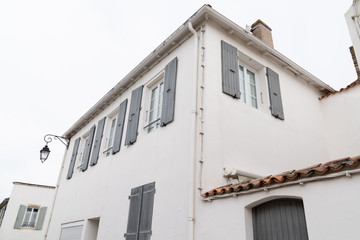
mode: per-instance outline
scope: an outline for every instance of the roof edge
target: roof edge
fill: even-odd
[[[54,189],[57,187],[53,186],[44,185],[36,184],[29,183],[19,182],[13,182],[14,185],[20,185],[31,186],[36,187],[47,188]]]

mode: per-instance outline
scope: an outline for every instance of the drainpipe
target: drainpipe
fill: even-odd
[[[192,159],[189,161],[190,165],[189,190],[189,196],[188,229],[188,240],[194,240],[195,210],[195,170],[196,170],[195,166],[196,162],[197,146],[197,105],[198,105],[197,101],[198,73],[198,45],[199,37],[192,25],[189,21],[188,26],[189,30],[191,31],[194,37],[194,60],[193,83],[193,98],[191,114],[192,114],[191,132],[193,135],[191,138],[190,152]]]
[[[53,200],[52,208],[51,209],[49,221],[48,223],[44,237],[44,240],[48,239],[47,238],[48,233],[50,225],[52,218],[53,212],[55,205],[57,195],[60,182],[62,173],[64,168],[64,165],[68,148],[67,148],[64,153],[62,164],[60,169],[57,181],[56,188]]]

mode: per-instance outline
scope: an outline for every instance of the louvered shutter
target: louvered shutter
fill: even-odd
[[[141,107],[141,102],[142,96],[143,86],[141,86],[132,91],[132,92],[129,115],[126,134],[125,145],[130,145],[136,142],[138,131],[138,126]]]
[[[74,167],[76,160],[77,155],[80,141],[81,138],[79,136],[79,138],[75,140],[74,146],[72,154],[71,160],[68,171],[67,175],[67,179],[71,179],[73,173]]]
[[[112,152],[114,154],[120,151],[122,138],[124,125],[125,120],[126,112],[127,107],[128,99],[125,99],[120,105],[118,114],[117,118],[117,122],[114,139],[113,143]]]
[[[129,213],[128,218],[127,231],[125,235],[126,239],[127,240],[138,240],[139,226],[140,217],[141,209],[142,196],[143,190],[142,186],[141,186],[131,190],[130,203]]]
[[[14,229],[20,229],[21,227],[25,212],[26,208],[26,206],[24,205],[20,205],[16,219],[14,226]]]
[[[89,134],[88,140],[87,142],[87,146],[85,148],[84,152],[84,156],[81,168],[82,172],[83,171],[87,170],[90,156],[92,145],[93,140],[96,126],[95,125],[90,129]]]
[[[308,236],[304,209],[302,201],[298,199],[277,199],[262,204],[258,206],[253,209],[253,222],[254,240],[308,240]]]
[[[280,88],[279,77],[277,73],[268,67],[267,68],[267,75],[269,91],[270,101],[270,107],[272,115],[277,118],[284,120],[284,116],[282,102]]]
[[[240,98],[239,72],[237,50],[235,47],[223,41],[221,41],[221,52],[222,74],[222,87],[223,93],[227,94],[235,98]]]
[[[165,126],[169,123],[173,121],[174,117],[175,99],[176,88],[177,68],[177,62],[178,62],[177,58],[175,58],[165,67],[165,71],[164,88],[162,105],[161,120],[161,126]]]
[[[44,220],[46,215],[47,207],[41,207],[39,211],[38,219],[35,227],[36,230],[41,230],[43,226]]]
[[[153,211],[154,198],[155,188],[155,182],[151,183],[150,183],[143,186],[143,190],[142,203],[139,228],[139,240],[150,240],[151,232],[152,221]]]
[[[103,117],[98,123],[95,140],[94,143],[93,149],[91,157],[90,166],[92,166],[96,165],[99,157],[99,155],[103,133],[106,117]]]

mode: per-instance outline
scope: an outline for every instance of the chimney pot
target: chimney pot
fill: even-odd
[[[266,44],[271,47],[274,48],[272,36],[272,29],[267,25],[259,19],[256,22],[251,25],[251,30],[252,34],[261,40]]]

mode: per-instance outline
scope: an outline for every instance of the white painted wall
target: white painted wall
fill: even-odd
[[[205,115],[204,119],[203,172],[203,184],[202,188],[206,191],[227,183],[222,176],[224,167],[227,166],[256,174],[262,176],[279,173],[291,169],[299,169],[320,162],[330,161],[328,151],[325,128],[319,98],[322,94],[314,87],[259,52],[245,43],[211,24],[206,28],[205,93],[204,108]],[[241,54],[247,56],[246,64],[256,70],[259,84],[258,97],[264,99],[257,102],[260,108],[256,109],[227,95],[222,92],[221,69],[221,40],[235,46]],[[266,74],[266,67],[270,67],[279,74],[281,91],[285,120],[276,119],[271,115]]]
[[[346,157],[352,157],[360,155],[359,147],[360,145],[360,105],[359,107],[360,99],[360,84],[353,87],[333,95],[331,95],[321,100],[321,104],[328,131],[327,132],[328,145],[331,159],[336,159]]]
[[[330,180],[306,183],[302,186],[298,184],[269,190],[268,192],[262,191],[239,196],[226,198],[209,202],[199,202],[196,226],[196,239],[226,239],[249,240],[253,240],[252,215],[251,209],[260,203],[277,198],[299,198],[303,200],[309,239],[325,239],[329,240],[348,239],[358,239],[359,235],[358,230],[355,226],[359,217],[360,207],[358,203],[360,199],[359,188],[360,175],[358,174],[349,178],[345,176]]]
[[[349,9],[345,14],[345,18],[348,26],[349,32],[358,62],[360,61],[360,11],[360,1],[357,0],[353,2],[353,3]]]
[[[39,240],[44,238],[45,232],[49,221],[55,190],[54,188],[41,187],[22,184],[18,183],[14,183],[14,185],[7,208],[3,222],[0,229],[0,240]],[[47,210],[42,230],[26,229],[14,229],[14,226],[20,205],[37,205],[40,207],[47,207]]]
[[[187,225],[188,185],[189,173],[188,169],[190,157],[191,119],[191,85],[194,68],[193,57],[193,40],[191,38],[173,52],[147,73],[116,100],[105,109],[71,139],[70,145],[65,157],[65,167],[61,176],[60,185],[55,205],[53,216],[48,235],[48,239],[58,239],[61,229],[61,224],[94,218],[99,218],[98,239],[105,240],[122,239],[126,231],[129,207],[129,201],[128,197],[132,188],[155,181],[156,187],[152,228],[152,239],[175,239],[184,240],[187,233]],[[175,116],[174,121],[166,126],[149,133],[143,128],[148,124],[146,120],[146,112],[149,107],[150,92],[144,87],[137,141],[131,146],[124,146],[131,95],[131,91],[142,84],[146,85],[164,69],[166,65],[176,57],[178,58]],[[129,99],[121,149],[116,155],[111,155],[107,157],[102,153],[109,126],[105,126],[103,142],[99,159],[97,165],[90,167],[84,172],[80,172],[75,169],[73,176],[70,180],[66,180],[67,171],[69,166],[75,139],[87,132],[93,124],[97,124],[100,119],[114,112],[125,98]],[[80,144],[78,159],[82,150],[82,144]]]

